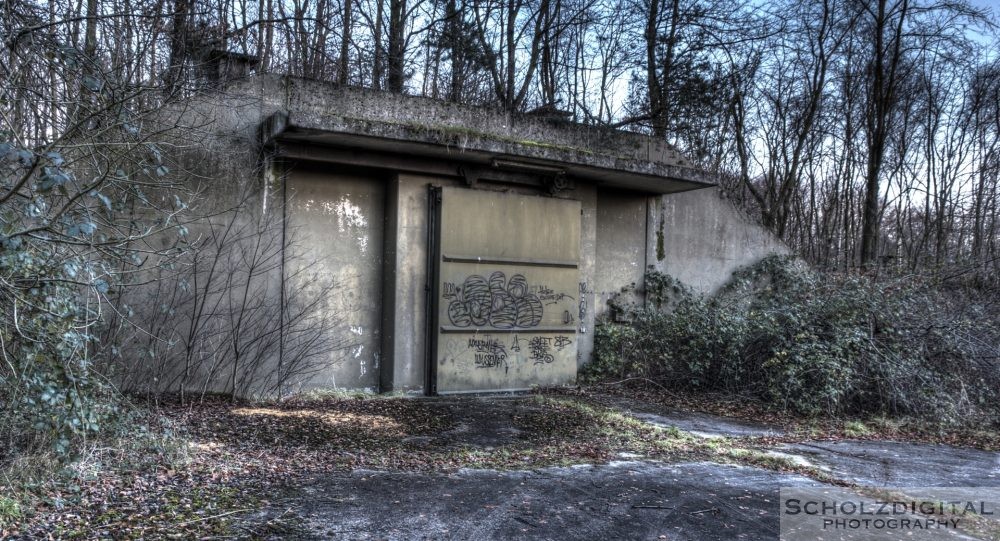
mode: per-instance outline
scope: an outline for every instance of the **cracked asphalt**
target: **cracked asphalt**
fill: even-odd
[[[602,465],[581,465],[525,471],[463,470],[453,473],[412,473],[359,470],[349,473],[318,476],[290,490],[279,506],[294,510],[301,519],[300,539],[476,539],[598,540],[617,539],[724,540],[771,540],[779,538],[779,489],[783,487],[824,487],[822,483],[804,476],[757,468],[702,462],[671,464],[629,459]],[[1000,454],[948,446],[889,442],[837,441],[788,444],[777,447],[775,452],[823,471],[842,482],[879,487],[1000,487]],[[504,408],[523,407],[518,400],[509,398],[465,397],[440,399],[440,406],[466,417],[446,438],[488,448],[518,436],[496,413]],[[630,416],[663,427],[673,426],[706,437],[742,436],[778,433],[775,428],[702,414],[646,412],[628,408]],[[492,412],[479,420],[477,412]]]
[[[510,472],[465,470],[453,475],[430,475],[356,471],[349,475],[321,477],[301,489],[305,528],[319,537],[361,539],[661,539],[777,539],[778,489],[783,486],[815,486],[819,484],[804,477],[751,468],[695,463],[669,465],[629,461],[597,466],[574,466]]]

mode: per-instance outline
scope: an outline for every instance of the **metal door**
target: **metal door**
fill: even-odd
[[[434,361],[430,374],[431,392],[444,393],[516,390],[575,382],[577,363],[576,319],[578,308],[581,207],[579,201],[459,188],[442,188],[432,194],[437,210],[436,239],[432,239],[431,268],[436,280],[433,286],[431,349]]]

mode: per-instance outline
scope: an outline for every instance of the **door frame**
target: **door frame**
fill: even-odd
[[[431,184],[428,191],[427,242],[427,283],[425,287],[426,296],[425,309],[426,334],[424,355],[425,359],[425,377],[424,394],[428,396],[437,396],[437,366],[436,355],[438,342],[439,312],[437,303],[439,292],[438,275],[440,263],[440,233],[441,219],[442,187]]]

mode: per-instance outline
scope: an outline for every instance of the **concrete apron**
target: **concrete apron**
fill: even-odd
[[[366,471],[320,478],[302,490],[301,509],[306,529],[318,538],[351,539],[660,539],[776,539],[778,535],[778,488],[790,486],[820,486],[808,478],[758,469],[703,463],[668,465],[645,462],[618,462],[600,466],[585,465],[526,471],[463,470],[454,475],[397,473]]]
[[[780,487],[824,487],[821,483],[807,477],[763,469],[704,462],[673,464],[628,460],[608,464],[545,468],[533,471],[462,470],[453,474],[429,474],[357,470],[348,474],[318,476],[278,506],[296,508],[304,519],[305,538],[371,539],[777,539],[779,535]],[[946,446],[885,442],[842,441],[838,442],[806,442],[778,447],[774,453],[820,468],[842,480],[868,486],[969,486],[1000,487],[1000,454]],[[661,427],[675,426],[707,437],[777,435],[775,428],[739,422],[704,414],[670,413],[663,415],[629,412],[637,418]],[[459,423],[453,434],[440,435],[490,447],[517,436],[495,427],[478,427]],[[469,407],[464,401],[446,407]]]
[[[881,487],[1000,487],[1000,453],[944,445],[883,441],[865,441],[841,440],[837,441],[809,441],[781,445],[767,454],[789,460],[799,466],[815,467],[841,480],[859,485]],[[635,403],[623,401],[615,405],[638,419],[662,428],[674,427],[703,438],[744,437],[773,437],[785,435],[783,431],[776,427],[697,412],[676,411],[652,413],[635,410]]]

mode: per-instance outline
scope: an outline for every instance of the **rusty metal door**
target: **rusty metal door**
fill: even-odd
[[[445,187],[436,192],[437,221],[431,265],[436,280],[431,289],[431,346],[434,362],[430,372],[430,391],[440,393],[516,390],[575,382],[577,365],[576,319],[578,307],[581,207],[579,201],[478,190]]]

